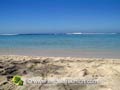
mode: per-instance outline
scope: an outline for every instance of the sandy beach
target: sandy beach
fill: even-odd
[[[116,59],[98,58],[83,58],[65,57],[45,57],[31,56],[27,56],[9,55],[1,55],[0,58],[0,90],[120,90],[120,59]],[[51,85],[45,84],[32,84],[24,83],[24,85],[22,86],[16,86],[11,80],[14,75],[20,75],[24,81],[29,78],[33,78],[38,77],[44,79],[55,78],[70,78],[73,80],[77,79],[86,80],[93,79],[99,82],[100,83],[94,84],[74,84],[64,83]]]
[[[0,90],[120,90],[120,0],[0,0]]]

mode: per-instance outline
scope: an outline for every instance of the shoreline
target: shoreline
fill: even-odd
[[[28,58],[26,57],[30,58],[28,57],[33,58],[65,58],[63,59],[67,58],[71,59],[69,58],[80,59],[100,59],[109,60],[107,59],[112,60],[114,60],[112,59],[116,60],[120,59],[120,57],[100,57],[90,56],[92,57],[86,56],[87,57],[83,56],[61,56],[63,55],[58,56],[54,56],[50,55],[51,56],[47,55],[31,55],[27,54],[29,55],[21,54],[0,54],[0,58],[3,57],[14,57],[12,58],[17,57],[22,57],[20,58],[24,57]]]
[[[36,49],[29,48],[31,49],[27,48],[11,49],[13,48],[6,50],[8,49],[0,49],[0,55],[15,55],[30,56],[37,56],[50,57],[54,57],[52,56],[57,57],[71,57],[86,58],[84,57],[89,58],[112,58],[116,59],[120,58],[119,51],[103,50],[97,50],[99,51],[93,50],[84,50],[80,49],[82,50],[79,50],[75,49],[77,50],[69,49],[60,49],[62,50],[58,49],[46,49],[42,50],[44,49],[40,49],[34,48]]]
[[[73,56],[75,57],[71,56],[38,56],[32,55],[34,56],[28,55],[0,55],[0,59],[2,59],[6,58],[15,60],[19,59],[22,60],[22,59],[26,60],[35,59],[43,59],[41,58],[46,59],[44,58],[49,59],[47,58],[52,59],[56,59],[57,60],[61,59],[68,60],[66,59],[73,60],[102,60],[103,61],[110,60],[108,61],[113,60],[119,61],[120,59],[120,58],[108,58],[100,57],[102,58],[92,57],[77,57]],[[16,59],[16,58],[17,58],[18,59]]]

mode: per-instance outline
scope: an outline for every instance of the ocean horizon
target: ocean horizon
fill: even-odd
[[[0,33],[0,35],[7,35],[5,36],[10,35],[65,35],[63,34],[68,35],[75,35],[88,34],[92,34],[90,35],[95,34],[120,34],[119,32],[105,32],[107,33],[102,32],[96,33],[98,32],[89,32],[91,33],[87,32],[89,33],[85,32],[69,32],[65,33]]]

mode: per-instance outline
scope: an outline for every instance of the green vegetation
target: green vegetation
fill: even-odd
[[[19,86],[23,86],[24,81],[22,79],[21,81],[21,76],[15,76],[12,78],[12,82],[17,85]]]

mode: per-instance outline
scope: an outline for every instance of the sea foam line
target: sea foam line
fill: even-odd
[[[75,35],[88,34],[119,34],[117,33],[65,33],[68,35]]]
[[[10,36],[17,35],[21,35],[19,34],[0,34],[2,36]]]

